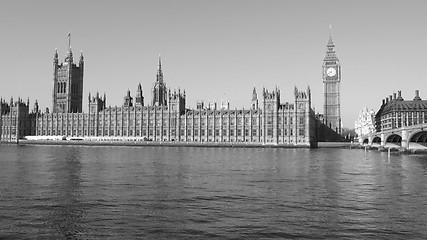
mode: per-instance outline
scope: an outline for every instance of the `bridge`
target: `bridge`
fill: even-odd
[[[375,147],[391,148],[407,150],[416,150],[418,149],[427,150],[427,123],[420,124],[414,125],[382,131],[359,137],[359,142],[361,145]]]

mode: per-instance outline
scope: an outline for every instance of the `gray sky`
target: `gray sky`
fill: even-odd
[[[427,26],[426,1],[283,1],[248,1],[217,0],[213,1],[104,1],[16,1],[2,0],[0,10],[0,28],[1,34],[0,55],[0,96],[7,99],[20,97],[29,98],[32,104],[36,98],[42,107],[51,107],[52,83],[52,60],[56,47],[62,62],[68,46],[67,33],[71,31],[71,43],[75,60],[83,49],[85,60],[84,95],[84,108],[86,112],[88,92],[107,93],[107,105],[121,105],[127,89],[134,97],[138,82],[142,84],[146,103],[150,102],[152,87],[156,77],[158,54],[162,55],[162,66],[166,83],[173,89],[185,89],[187,93],[187,107],[195,107],[196,100],[228,100],[233,108],[249,108],[253,86],[260,94],[263,86],[271,90],[277,85],[281,90],[281,102],[293,102],[293,87],[304,89],[309,85],[312,90],[312,104],[318,112],[323,112],[322,63],[329,35],[329,25],[332,24],[332,33],[338,56],[342,65],[341,102],[344,127],[353,128],[360,110],[365,106],[378,110],[382,99],[400,89],[405,99],[413,99],[415,89],[419,89],[421,98],[427,99]]]

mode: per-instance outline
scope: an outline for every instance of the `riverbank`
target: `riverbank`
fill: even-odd
[[[87,146],[129,146],[142,147],[146,146],[157,147],[193,147],[216,148],[329,148],[352,149],[361,149],[383,151],[388,151],[388,148],[376,146],[366,146],[348,142],[318,142],[316,147],[311,147],[307,145],[275,144],[242,142],[174,142],[140,141],[134,141],[130,140],[126,141],[110,141],[88,140],[19,140],[19,142],[0,142],[0,144],[37,145],[64,145]],[[390,148],[390,152],[401,154],[427,154],[427,149],[414,149]]]
[[[390,151],[391,153],[400,154],[427,154],[427,148],[414,148],[406,149],[402,147],[398,146],[385,146],[387,147],[377,145],[373,146],[361,145],[357,145],[356,147],[361,149],[370,150],[375,150],[383,152]]]
[[[69,145],[92,146],[147,146],[170,147],[205,147],[220,148],[225,147],[248,148],[310,148],[310,145],[296,145],[274,144],[251,143],[241,142],[167,142],[145,141],[107,141],[85,140],[20,140],[18,144],[20,145]],[[18,143],[14,142],[8,144],[16,144]]]

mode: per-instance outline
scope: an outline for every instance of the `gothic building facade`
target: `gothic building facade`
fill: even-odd
[[[56,50],[54,57],[53,104],[51,113],[47,110],[42,113],[36,101],[33,109],[20,99],[15,103],[12,98],[9,104],[2,100],[0,106],[0,141],[16,141],[20,139],[39,140],[58,139],[69,140],[114,141],[205,142],[239,142],[265,144],[300,145],[309,146],[315,142],[315,118],[311,106],[311,92],[309,87],[306,91],[300,91],[295,87],[293,97],[294,103],[281,103],[281,92],[277,87],[272,90],[263,89],[259,100],[255,87],[252,94],[251,105],[249,109],[231,109],[227,107],[218,107],[214,105],[207,107],[201,105],[195,109],[186,108],[186,92],[181,90],[173,91],[167,88],[164,81],[160,57],[157,73],[156,80],[152,89],[152,98],[151,105],[145,105],[142,86],[138,84],[134,99],[128,89],[123,105],[114,107],[106,105],[107,98],[105,94],[101,96],[97,93],[88,97],[88,113],[82,112],[83,69],[83,55],[81,55],[78,67],[73,63],[72,52],[70,47],[64,63],[59,64]],[[339,73],[339,65],[326,65],[336,68]],[[326,81],[332,81],[329,75]]]

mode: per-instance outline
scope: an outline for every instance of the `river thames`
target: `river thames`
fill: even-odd
[[[32,146],[0,145],[0,239],[230,239],[327,239],[334,238],[357,239],[420,239],[427,236],[427,155],[403,155],[393,154],[388,158],[387,153],[357,149],[202,148],[180,147],[130,147]]]

